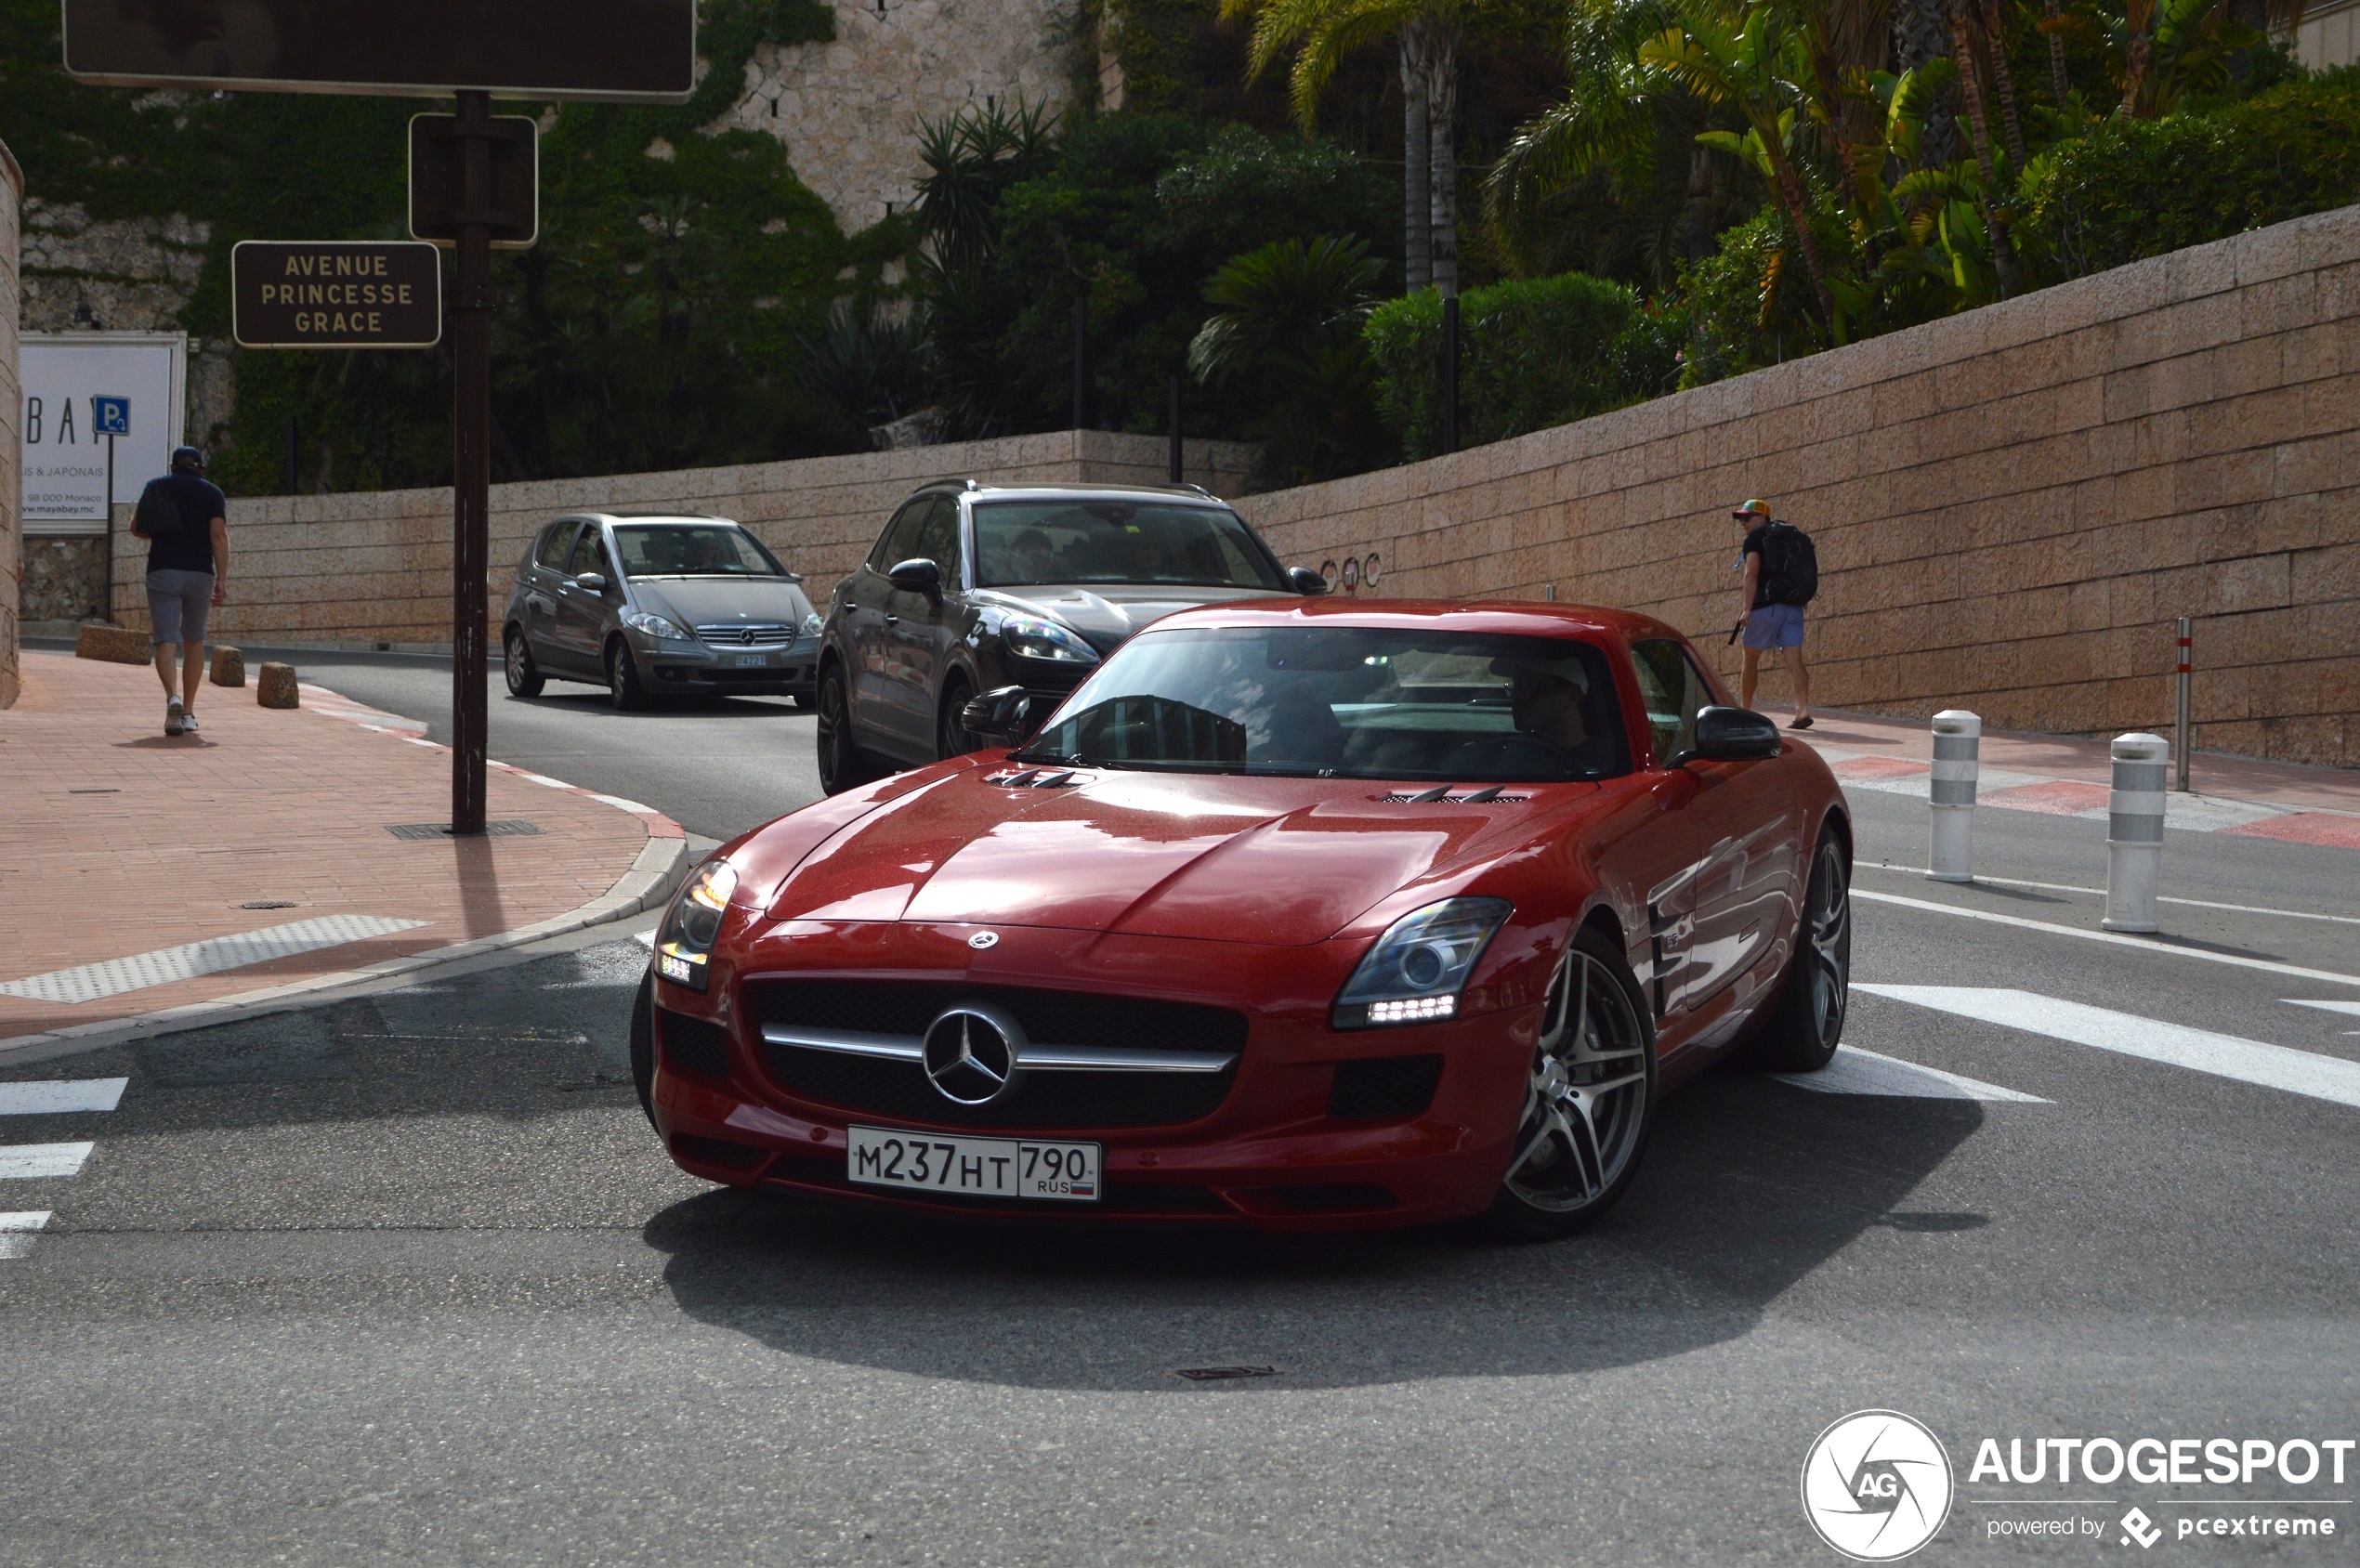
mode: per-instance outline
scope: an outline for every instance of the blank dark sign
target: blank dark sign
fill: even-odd
[[[479,88],[515,96],[623,101],[684,101],[694,89],[694,0],[64,0],[65,68],[79,80],[104,85],[441,96],[460,88]]]

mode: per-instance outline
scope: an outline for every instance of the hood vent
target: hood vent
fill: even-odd
[[[1502,793],[1503,786],[1495,785],[1478,789],[1463,795],[1454,795],[1449,792],[1455,786],[1444,785],[1416,793],[1395,791],[1372,798],[1379,804],[1473,805],[1522,804],[1529,799],[1528,795]]]
[[[1016,773],[987,777],[983,782],[1000,787],[1020,789],[1055,789],[1077,786],[1085,781],[1070,770],[1029,768]]]

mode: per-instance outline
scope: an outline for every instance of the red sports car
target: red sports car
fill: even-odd
[[[1243,1222],[1272,1230],[1398,1225],[1482,1214],[1515,1236],[1573,1232],[1610,1209],[1635,1172],[1661,1092],[1735,1050],[1787,1071],[1823,1066],[1837,1046],[1848,996],[1850,834],[1842,794],[1821,761],[1728,698],[1678,632],[1645,616],[1557,605],[1258,602],[1175,613],[1134,638],[1037,725],[1015,687],[969,704],[969,730],[1016,741],[886,778],[782,817],[728,844],[695,872],[662,923],[634,1026],[640,1094],[675,1161],[711,1181],[967,1212],[1173,1222]]]

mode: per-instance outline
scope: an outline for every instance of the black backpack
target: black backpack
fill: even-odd
[[[1772,604],[1806,606],[1816,595],[1818,573],[1815,547],[1807,533],[1783,521],[1773,520],[1766,528],[1762,543],[1763,566],[1762,585]]]
[[[159,478],[149,482],[142,493],[136,510],[133,527],[136,533],[150,540],[178,535],[184,530],[183,519],[168,478]]]

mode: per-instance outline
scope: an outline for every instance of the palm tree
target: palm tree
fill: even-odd
[[[1404,102],[1405,258],[1410,292],[1432,284],[1447,296],[1457,294],[1457,206],[1455,135],[1459,52],[1466,22],[1475,14],[1507,5],[1512,0],[1221,0],[1223,19],[1253,17],[1248,76],[1258,77],[1283,54],[1293,50],[1289,85],[1294,115],[1307,129],[1315,124],[1318,102],[1346,54],[1390,38],[1398,49]]]
[[[1187,354],[1191,372],[1205,385],[1252,380],[1269,395],[1269,412],[1261,425],[1265,461],[1276,476],[1296,484],[1358,471],[1381,460],[1373,419],[1375,368],[1361,335],[1385,269],[1359,239],[1320,236],[1308,242],[1289,239],[1232,258],[1211,277],[1203,294],[1218,310],[1199,332]]]

